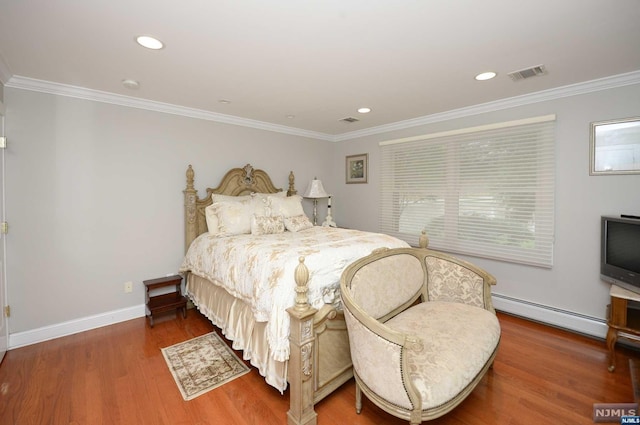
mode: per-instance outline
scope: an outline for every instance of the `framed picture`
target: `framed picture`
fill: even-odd
[[[367,183],[368,171],[368,154],[360,154],[356,155],[346,156],[346,184],[361,183]]]
[[[622,119],[597,122],[591,122],[590,141],[590,175],[625,174],[640,174],[640,117]]]

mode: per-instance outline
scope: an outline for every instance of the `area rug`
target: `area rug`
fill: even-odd
[[[214,332],[165,348],[160,349],[180,391],[185,400],[191,400],[251,371],[221,339],[216,333]]]

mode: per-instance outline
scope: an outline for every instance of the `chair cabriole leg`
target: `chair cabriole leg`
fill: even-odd
[[[356,381],[355,389],[356,388],[355,398],[356,400],[356,414],[360,414],[362,410],[362,395],[360,387]]]

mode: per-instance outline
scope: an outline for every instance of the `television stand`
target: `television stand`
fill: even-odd
[[[608,368],[609,372],[614,372],[616,363],[615,358],[615,345],[619,337],[640,343],[640,294],[624,289],[612,283],[610,291],[611,303],[609,307],[607,324],[608,328],[606,339],[606,344],[609,351],[609,364]]]

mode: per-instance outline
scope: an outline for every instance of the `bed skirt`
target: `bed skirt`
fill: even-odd
[[[186,293],[198,310],[220,329],[223,335],[232,342],[233,350],[243,350],[243,359],[249,361],[252,366],[256,367],[267,383],[283,393],[287,387],[287,362],[276,361],[271,354],[267,340],[267,331],[266,322],[256,322],[249,305],[231,295],[223,288],[204,278],[188,273],[186,285]]]

